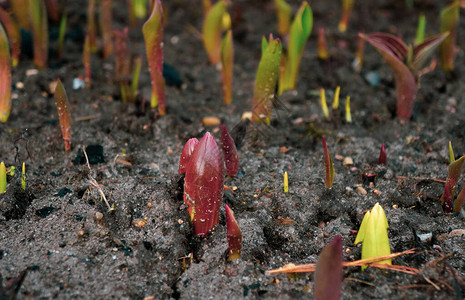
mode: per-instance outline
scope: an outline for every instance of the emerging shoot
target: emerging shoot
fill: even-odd
[[[459,12],[460,8],[458,0],[456,0],[451,4],[447,7],[442,10],[440,15],[441,25],[441,33],[449,32],[450,33],[442,42],[439,49],[440,64],[444,71],[449,72],[454,69],[454,59],[457,52],[456,39],[457,35],[457,31],[459,20]]]
[[[417,45],[423,42],[424,41],[425,31],[426,21],[424,13],[419,16],[417,30],[414,44]]]
[[[389,226],[384,210],[377,202],[372,209],[366,213],[363,219],[354,244],[357,244],[363,241],[362,250],[362,259],[386,255],[391,254],[387,230]],[[392,264],[391,259],[378,262],[380,264]],[[367,266],[362,266],[362,270],[366,269]]]
[[[87,88],[89,88],[91,84],[91,47],[90,38],[89,34],[86,34],[84,45],[83,54],[83,63],[85,71],[85,81],[84,79]]]
[[[358,40],[357,51],[356,50],[354,61],[353,60],[352,65],[353,69],[357,72],[360,72],[363,65],[363,63],[364,55],[363,57],[365,43],[365,39],[360,36],[359,36]]]
[[[454,203],[453,210],[454,213],[460,212],[462,208],[465,201],[465,184],[464,186],[459,194],[456,199]]]
[[[352,121],[351,113],[350,102],[350,96],[348,96],[346,97],[345,106],[345,119],[347,123],[351,123]]]
[[[64,13],[60,21],[59,30],[58,42],[58,46],[57,53],[58,51],[58,56],[61,60],[62,57],[64,42],[66,32],[67,20],[67,15],[68,14]]]
[[[380,151],[378,161],[378,165],[386,165],[387,155],[385,150],[385,146],[383,142],[380,149]]]
[[[327,48],[326,40],[324,30],[325,29],[320,27],[318,30],[318,46],[317,57],[322,60],[325,60],[329,58],[329,54]]]
[[[237,175],[239,166],[239,155],[234,141],[224,125],[222,125],[221,138],[221,142],[224,159],[226,167],[226,172],[228,176],[233,176]]]
[[[54,95],[55,101],[58,112],[61,129],[65,147],[65,151],[71,150],[71,120],[69,106],[68,98],[66,92],[62,83],[58,77]]]
[[[324,117],[327,119],[329,119],[329,113],[327,105],[326,98],[325,89],[321,88],[320,88],[320,101]]]
[[[349,19],[353,9],[354,3],[355,0],[342,0],[342,15],[339,23],[338,28],[340,32],[345,32],[347,29]]]
[[[457,183],[459,178],[461,174],[462,167],[465,161],[465,156],[463,156],[458,159],[450,163],[448,167],[448,175],[445,186],[443,195],[441,197],[441,203],[445,203],[446,207],[446,212],[450,212],[452,209],[452,199],[454,199],[457,187]]]
[[[455,161],[455,157],[452,146],[451,141],[449,141],[449,163],[451,163]]]
[[[284,193],[288,193],[289,191],[288,175],[287,170],[285,173],[284,171],[283,181]]]
[[[328,149],[327,144],[324,137],[322,137],[323,146],[324,154],[325,175],[325,185],[329,188],[331,188],[333,184],[335,173],[333,162]]]
[[[28,4],[29,13],[31,20],[33,34],[34,52],[34,63],[38,69],[44,69],[47,67],[48,55],[48,28],[47,11],[44,2],[41,0],[29,0],[29,6]]]
[[[340,90],[340,86],[337,86],[337,87],[334,93],[334,96],[332,104],[332,109],[334,110],[338,110],[339,108],[339,102]]]
[[[6,168],[4,163],[3,160],[0,164],[0,194],[5,193],[6,191],[7,184],[6,173]]]
[[[96,32],[95,15],[95,0],[89,0],[89,2],[87,8],[87,33],[89,36],[91,52],[94,53],[97,51],[97,36]]]
[[[276,10],[278,22],[278,33],[283,37],[287,36],[289,33],[290,28],[291,12],[291,8],[289,4],[284,0],[274,0],[274,2]]]
[[[16,67],[19,61],[20,54],[21,50],[21,35],[19,26],[15,19],[10,16],[4,9],[0,7],[0,18],[1,22],[5,28],[8,36],[11,54],[11,58],[12,62],[11,63],[13,67]]]
[[[0,122],[5,123],[10,115],[11,107],[11,66],[8,39],[2,25],[0,23],[0,88]]]
[[[240,258],[240,255],[242,247],[242,234],[237,222],[234,216],[234,212],[230,209],[228,205],[225,205],[226,216],[227,234],[228,245],[229,261]]]
[[[24,191],[26,191],[26,169],[24,161],[22,165],[21,182],[21,189]]]
[[[328,245],[324,247],[319,256],[316,266],[315,274],[314,295],[316,300],[337,300],[341,299],[341,293],[343,274],[343,264],[342,242],[340,236],[336,236]]]
[[[160,0],[155,0],[151,14],[149,18],[143,26],[143,32],[145,43],[147,58],[150,70],[152,91],[151,96],[151,107],[154,108],[158,106],[158,111],[161,116],[165,115],[166,104],[165,103],[165,81],[163,77],[163,23],[164,25],[163,16],[163,9]]]
[[[221,53],[222,75],[223,89],[224,103],[229,105],[232,101],[232,85],[233,77],[234,55],[233,42],[232,31],[228,30],[222,41],[221,48]]]
[[[226,4],[224,0],[219,0],[214,6],[209,9],[207,14],[204,20],[202,32],[202,36],[203,42],[211,64],[215,65],[221,61],[221,36],[223,19],[223,15],[226,14]]]

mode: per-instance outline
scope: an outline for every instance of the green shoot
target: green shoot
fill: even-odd
[[[340,32],[345,32],[347,29],[349,19],[353,9],[354,4],[354,0],[342,0],[342,15],[339,23],[338,28]]]
[[[59,78],[58,77],[55,92],[55,101],[58,112],[60,124],[64,142],[65,147],[65,151],[71,150],[71,120],[69,106],[68,98],[64,87]]]
[[[323,146],[324,154],[325,175],[325,184],[328,188],[332,188],[334,179],[335,173],[334,165],[328,149],[327,144],[324,137],[322,137]]]
[[[34,52],[34,63],[38,69],[44,69],[47,67],[48,55],[48,28],[47,11],[44,2],[41,0],[29,0],[29,6],[28,4],[29,13],[31,20],[33,34]]]
[[[345,119],[347,123],[351,123],[352,121],[351,115],[350,100],[350,96],[348,96],[346,97],[345,106]]]
[[[203,25],[202,34],[203,43],[209,58],[211,64],[215,65],[221,61],[221,36],[223,20],[223,16],[226,12],[226,4],[224,0],[220,0],[210,9],[205,17]]]
[[[224,103],[229,105],[232,101],[232,87],[233,75],[234,55],[233,42],[232,31],[228,30],[222,41],[221,50],[222,75]]]
[[[284,173],[283,181],[284,193],[288,193],[289,191],[288,175],[287,171],[285,172]]]
[[[452,146],[451,141],[449,141],[449,163],[451,163],[455,161],[455,157]]]
[[[66,32],[67,20],[67,15],[65,12],[62,16],[59,27],[58,46],[58,51],[57,49],[58,55],[59,59],[60,58],[62,57],[64,42]]]
[[[332,105],[332,109],[334,110],[338,110],[339,106],[340,87],[341,86],[337,86],[336,91],[335,89],[334,96]]]
[[[26,169],[24,161],[22,165],[21,182],[21,189],[24,191],[26,191]]]
[[[325,89],[321,88],[320,88],[320,101],[324,117],[327,119],[329,119],[329,113],[327,105],[326,98]]]
[[[265,44],[267,46],[262,53],[262,56],[257,70],[254,91],[252,114],[253,114],[252,121],[260,122],[269,125],[271,117],[273,104],[272,103],[273,98],[279,71],[279,67],[281,59],[282,49],[281,40],[273,38],[271,33],[267,44],[262,42],[262,51]]]
[[[318,30],[318,44],[317,57],[322,60],[325,60],[329,58],[329,54],[327,48],[326,40],[324,30],[325,29],[320,27]]]
[[[7,33],[9,41],[12,61],[11,63],[14,68],[18,65],[21,49],[21,34],[19,26],[15,19],[10,16],[3,8],[0,8],[0,19]]]
[[[135,59],[135,65],[132,78],[131,85],[131,93],[130,97],[133,102],[135,101],[137,94],[139,80],[141,67],[142,61],[142,56],[139,57]]]
[[[420,44],[424,41],[426,22],[425,16],[426,15],[422,14],[419,16],[417,30],[415,39],[414,44],[416,45]]]
[[[274,0],[277,15],[278,23],[278,30],[279,34],[283,37],[288,35],[289,34],[291,15],[291,8],[289,4],[284,0]]]
[[[0,164],[0,194],[2,194],[6,192],[7,183],[6,174],[6,168],[3,161]]]
[[[11,107],[11,66],[8,39],[2,25],[0,23],[0,88],[0,122],[5,123],[10,115]]]
[[[89,0],[88,6],[87,9],[87,34],[89,35],[90,47],[92,53],[96,53],[97,51],[97,36],[96,32],[95,15],[95,0]]]
[[[456,40],[457,34],[457,30],[459,22],[459,12],[460,8],[459,1],[455,0],[452,4],[442,10],[440,15],[441,25],[441,33],[449,32],[449,36],[447,36],[441,44],[439,49],[440,63],[441,67],[447,72],[451,72],[454,68],[454,59],[457,52]]]

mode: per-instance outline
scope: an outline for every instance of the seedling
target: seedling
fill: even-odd
[[[385,146],[383,142],[380,149],[380,151],[378,161],[378,165],[386,165],[387,153],[386,155]]]
[[[356,72],[360,72],[363,65],[364,55],[363,57],[365,43],[365,39],[364,39],[360,36],[359,35],[358,41],[357,50],[355,54],[355,58],[353,62],[352,61],[352,66]]]
[[[268,43],[264,37],[262,39],[262,56],[257,71],[254,92],[252,114],[253,114],[252,121],[264,123],[270,126],[270,121],[272,112],[273,104],[272,102],[273,98],[279,71],[279,67],[281,59],[282,47],[281,43],[279,39],[274,39],[272,33],[270,35]]]
[[[21,182],[21,189],[24,191],[26,191],[26,169],[24,161],[22,165]]]
[[[209,58],[211,64],[215,65],[221,61],[221,35],[222,29],[223,15],[227,13],[226,10],[226,5],[225,1],[221,0],[209,9],[205,17],[203,25],[202,34],[203,43]]]
[[[222,41],[221,48],[221,53],[222,75],[223,89],[224,103],[229,105],[232,101],[232,85],[233,77],[234,55],[233,42],[232,31],[228,30]]]
[[[128,27],[125,27],[123,31],[118,30],[114,30],[114,39],[115,61],[115,73],[117,81],[120,85],[121,93],[123,102],[127,102],[130,97],[129,82],[131,63],[131,57],[129,49],[129,44]]]
[[[34,52],[34,63],[38,69],[44,69],[47,67],[48,55],[48,29],[47,12],[43,0],[30,0],[28,7],[31,20],[33,34]]]
[[[325,175],[325,185],[329,188],[331,188],[333,184],[335,173],[333,162],[328,149],[327,144],[324,137],[322,137],[322,139],[324,154]]]
[[[67,20],[67,15],[65,12],[62,16],[59,27],[58,45],[57,54],[58,52],[58,56],[61,60],[62,57],[64,42],[66,32]]]
[[[450,33],[442,42],[439,49],[440,64],[444,71],[449,72],[454,69],[454,59],[457,52],[456,39],[457,35],[457,31],[459,20],[459,12],[460,8],[459,1],[455,0],[454,2],[442,10],[440,15],[441,25],[441,33],[449,32]]]
[[[289,4],[284,0],[275,0],[274,2],[276,10],[278,22],[278,30],[279,34],[283,37],[288,35],[289,33],[290,28],[291,12],[291,8]]]
[[[424,40],[426,23],[426,19],[424,14],[419,15],[417,30],[414,44],[416,45],[421,44]]]
[[[449,163],[451,163],[455,161],[455,157],[452,146],[451,141],[449,141]]]
[[[139,80],[141,67],[142,61],[142,56],[140,56],[134,60],[135,68],[134,66],[133,74],[132,78],[131,83],[130,97],[131,101],[135,101],[137,94]]]
[[[320,254],[316,267],[315,274],[314,295],[316,300],[337,300],[341,299],[341,291],[343,275],[343,267],[342,242],[340,236],[336,236],[328,245],[324,247]]]
[[[226,172],[228,176],[233,176],[237,175],[239,166],[239,155],[234,141],[224,125],[222,125],[221,138],[221,142],[223,154],[226,167]]]
[[[453,210],[454,213],[460,212],[462,208],[465,201],[465,184],[464,186],[459,194],[456,199],[454,203]]]
[[[313,24],[313,14],[307,2],[305,0],[302,4],[295,17],[290,28],[289,40],[286,57],[284,60],[285,64],[279,83],[279,90],[278,94],[281,95],[285,90],[295,89],[296,85],[300,62],[305,44],[310,35]]]
[[[326,40],[325,35],[324,28],[320,27],[319,29],[318,27],[318,46],[317,57],[322,60],[325,60],[329,58],[329,54],[327,48]]]
[[[147,11],[147,0],[132,0],[132,11],[134,12],[134,16],[138,19],[143,19],[146,17]]]
[[[12,59],[11,63],[13,67],[16,67],[19,61],[20,54],[21,50],[21,35],[20,31],[19,26],[15,19],[10,16],[4,9],[0,7],[0,18],[1,22],[5,28],[8,36],[11,54],[11,59]]]
[[[160,0],[155,0],[151,14],[149,18],[143,26],[142,32],[144,36],[147,58],[150,70],[152,91],[151,96],[151,107],[154,108],[158,106],[158,111],[161,116],[165,115],[165,82],[163,76],[163,9]]]
[[[58,112],[60,124],[64,142],[65,147],[65,151],[71,150],[71,120],[69,106],[68,98],[66,92],[62,83],[58,77],[55,92],[55,101]]]
[[[101,33],[103,48],[103,58],[106,59],[112,54],[113,50],[112,35],[113,37],[112,22],[112,9],[111,11],[112,0],[102,0],[100,6],[99,22]]]
[[[455,196],[456,191],[457,187],[457,183],[460,176],[462,167],[465,161],[465,156],[463,156],[458,159],[451,162],[448,167],[448,175],[444,189],[443,195],[441,197],[441,201],[445,206],[445,212],[452,212],[452,203]],[[449,149],[450,153],[450,159],[453,159],[453,150],[451,153],[451,145]]]
[[[345,106],[345,119],[347,123],[351,123],[352,121],[351,113],[350,102],[350,96],[348,96],[346,97]]]
[[[225,205],[226,216],[227,234],[228,245],[229,261],[240,258],[240,255],[242,247],[242,234],[234,215],[234,212],[230,209],[228,205]]]
[[[377,202],[372,209],[366,213],[363,219],[354,244],[357,244],[363,241],[362,250],[362,259],[391,254],[387,229],[389,226],[384,210]],[[391,259],[389,259],[378,262],[380,264],[392,264]],[[362,266],[363,271],[367,266]]]
[[[97,50],[97,36],[96,32],[95,15],[95,0],[89,0],[87,10],[87,34],[89,35],[90,47],[92,53],[95,53]]]
[[[9,116],[11,108],[11,66],[8,39],[2,25],[0,23],[0,87],[0,122],[6,122]]]
[[[206,235],[218,222],[223,192],[224,170],[224,164],[218,147],[212,135],[207,132],[201,140],[195,147],[188,161],[185,169],[184,202],[188,205],[187,209],[194,227],[194,233],[197,235]]]
[[[283,185],[284,193],[288,193],[289,191],[288,175],[287,170],[285,173],[284,171],[283,181]]]
[[[325,89],[321,88],[320,88],[320,101],[324,117],[327,119],[329,119],[329,113],[327,105],[326,98]]]
[[[5,193],[6,191],[7,184],[6,173],[6,168],[3,161],[0,164],[0,194]]]
[[[419,83],[420,71],[426,61],[433,53],[434,49],[448,36],[447,32],[431,37],[419,44],[414,46],[408,46],[400,39],[392,35],[384,33],[375,33],[367,35],[359,33],[359,36],[363,38],[378,50],[384,59],[394,72],[396,88],[397,102],[397,117],[404,119],[410,119],[413,107],[413,104]]]
[[[354,3],[355,0],[342,0],[342,15],[339,23],[338,28],[340,32],[345,32],[347,29],[349,19],[353,9]]]
[[[83,54],[83,63],[85,71],[85,83],[87,88],[89,88],[91,84],[91,47],[90,38],[89,34],[86,34],[84,45]]]
[[[337,86],[336,91],[335,89],[332,105],[332,109],[334,110],[338,110],[339,106],[340,87],[341,86]]]

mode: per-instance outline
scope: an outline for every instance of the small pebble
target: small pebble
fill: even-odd
[[[391,207],[394,209],[398,209],[398,205],[396,204],[395,204]]]
[[[350,157],[345,157],[343,161],[343,166],[349,166],[354,164],[352,163],[354,163],[352,158]]]
[[[134,220],[133,224],[135,224],[133,225],[139,228],[144,228],[146,224],[147,219],[146,217],[143,219],[138,219]]]
[[[35,75],[37,75],[39,71],[36,69],[30,69],[26,70],[26,75],[27,77]]]
[[[381,192],[379,190],[375,189],[374,188],[373,193],[379,196],[380,194],[381,196]]]
[[[367,193],[367,192],[363,187],[359,186],[358,185],[357,190],[359,193],[360,194],[362,195],[366,195]]]
[[[221,124],[221,120],[217,117],[211,116],[207,117],[204,117],[202,120],[203,125],[206,126],[219,126]]]
[[[96,212],[94,216],[95,220],[97,221],[101,221],[103,217],[103,214],[100,212]]]
[[[77,232],[77,236],[80,237],[84,236],[85,233],[84,230],[80,230]]]
[[[243,120],[247,119],[252,120],[252,112],[247,111],[243,113],[241,117],[241,120]]]

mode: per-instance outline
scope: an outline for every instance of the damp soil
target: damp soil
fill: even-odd
[[[10,120],[0,126],[0,156],[7,166],[27,166],[27,190],[21,191],[19,174],[8,176],[8,191],[0,197],[0,272],[3,282],[27,272],[15,293],[18,299],[141,299],[152,296],[156,299],[223,299],[254,298],[273,299],[312,298],[313,274],[267,275],[266,271],[291,263],[315,263],[324,245],[338,235],[342,236],[345,261],[360,260],[361,247],[353,242],[364,213],[378,202],[384,207],[389,223],[388,231],[392,253],[417,248],[417,254],[396,258],[393,263],[420,269],[419,275],[354,268],[345,269],[342,293],[344,299],[462,299],[464,295],[465,248],[463,216],[444,213],[439,200],[447,174],[448,156],[447,143],[451,140],[457,157],[465,154],[465,56],[464,19],[460,23],[455,71],[447,76],[439,67],[422,77],[411,121],[401,122],[395,118],[395,90],[392,72],[374,49],[366,45],[363,69],[356,73],[351,66],[357,48],[357,32],[389,32],[413,41],[418,14],[426,13],[427,34],[438,33],[438,13],[443,7],[442,1],[414,1],[414,8],[406,7],[406,1],[357,1],[347,33],[337,32],[340,9],[338,1],[316,1],[311,3],[314,14],[314,29],[303,53],[297,89],[279,96],[270,126],[241,123],[242,112],[251,110],[254,79],[260,56],[261,36],[277,32],[273,1],[237,1],[229,8],[233,18],[235,56],[233,104],[222,104],[221,76],[216,67],[209,64],[199,36],[202,20],[200,1],[165,1],[168,18],[165,34],[165,62],[177,71],[166,90],[167,113],[162,118],[149,108],[150,82],[147,65],[144,59],[136,103],[123,103],[114,76],[114,58],[104,60],[99,52],[92,56],[92,86],[88,89],[73,89],[73,79],[85,75],[81,57],[86,19],[85,6],[75,1],[67,2],[69,24],[62,61],[55,58],[56,40],[51,36],[49,69],[30,74],[34,67],[29,51],[24,50],[19,66],[13,69],[13,102]],[[207,237],[195,237],[182,196],[183,178],[176,174],[183,143],[210,130],[219,142],[219,126],[203,126],[202,117],[215,116],[242,139],[239,175],[224,181],[235,192],[225,191],[223,201],[233,209],[243,235],[242,257],[228,263],[224,209],[219,223]],[[56,109],[50,86],[58,76],[63,81],[71,104],[72,121],[72,150],[65,153]],[[341,98],[351,97],[353,123],[345,123],[342,110],[333,111],[329,120],[322,117],[317,89],[326,88],[329,100],[338,84],[341,88]],[[333,189],[325,188],[321,135],[326,137],[336,170]],[[319,26],[326,30],[330,59],[321,62],[316,55],[316,30]],[[128,22],[126,1],[113,1],[113,28],[122,29]],[[145,54],[140,24],[130,29],[130,50],[134,56]],[[376,166],[381,143],[387,146],[387,166]],[[283,174],[289,172],[289,193],[283,193]],[[367,81],[367,74],[379,76],[379,83]],[[353,165],[343,166],[346,156],[353,160]],[[114,209],[109,211],[101,193]],[[85,148],[91,163],[87,165],[84,153]],[[431,239],[419,239],[426,234],[431,234]],[[57,32],[52,22],[50,33]],[[293,9],[300,3],[292,1]]]

